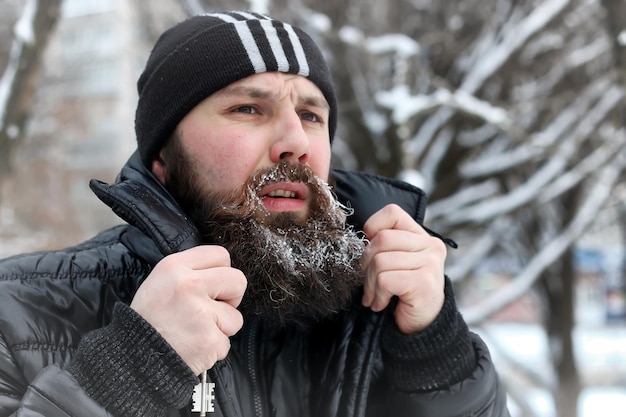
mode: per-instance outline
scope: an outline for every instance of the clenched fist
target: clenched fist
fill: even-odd
[[[364,225],[364,231],[371,242],[363,260],[366,276],[362,304],[374,311],[380,311],[387,307],[392,297],[397,296],[399,301],[394,313],[397,326],[402,333],[409,334],[422,330],[435,320],[443,305],[444,299],[444,266],[446,255],[445,245],[440,239],[430,236],[412,217],[398,206],[390,204],[372,215]]]
[[[230,254],[221,246],[199,246],[166,257],[160,261],[139,288],[130,306],[157,330],[197,375],[210,368],[218,361],[226,357],[230,348],[230,337],[239,331],[243,324],[243,317],[236,308],[240,304],[247,286],[247,280],[242,272],[230,266]]]

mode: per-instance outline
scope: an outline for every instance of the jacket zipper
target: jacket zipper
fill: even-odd
[[[248,369],[252,391],[252,399],[256,417],[263,417],[263,408],[260,384],[258,379],[257,364],[257,355],[256,342],[259,325],[259,320],[254,320],[248,334],[247,343],[247,361]]]

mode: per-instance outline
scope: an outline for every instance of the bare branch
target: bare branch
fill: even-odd
[[[520,49],[531,37],[535,35],[547,25],[550,21],[558,16],[569,4],[570,0],[548,0],[542,2],[524,19],[519,23],[510,28],[501,42],[489,49],[485,55],[480,58],[465,78],[460,88],[461,89],[470,93],[474,93],[483,86],[484,82],[504,65],[512,55]]]
[[[626,165],[626,149],[623,150],[615,157],[611,164],[606,166],[594,176],[594,186],[587,194],[586,199],[582,201],[571,223],[557,236],[543,247],[529,262],[522,272],[507,286],[497,291],[483,301],[480,305],[465,309],[463,313],[466,320],[469,324],[478,324],[518,298],[527,292],[540,276],[543,271],[557,260],[581,235],[595,219],[597,214],[611,195],[612,189],[620,179]]]

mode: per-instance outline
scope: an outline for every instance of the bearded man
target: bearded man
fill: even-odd
[[[469,416],[494,417],[507,416],[505,395],[484,342],[469,330],[457,309],[450,281],[444,276],[445,244],[418,224],[423,220],[425,198],[421,191],[405,183],[356,172],[331,170],[331,145],[337,122],[336,98],[327,64],[312,39],[299,29],[261,14],[231,12],[196,16],[169,29],[158,39],[138,83],[139,98],[136,116],[137,150],[112,185],[92,180],[92,190],[128,224],[112,228],[79,245],[64,250],[16,256],[0,262],[0,416],[274,416],[278,417],[391,416],[436,417]]]

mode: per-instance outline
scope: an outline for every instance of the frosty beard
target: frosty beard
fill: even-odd
[[[346,224],[347,210],[333,196],[328,185],[313,173],[308,166],[283,163],[254,174],[241,189],[230,192],[204,191],[195,178],[191,162],[185,159],[184,150],[179,149],[177,161],[167,161],[168,171],[166,182],[185,211],[199,228],[205,243],[222,245],[230,252],[232,266],[242,271],[248,279],[248,286],[239,309],[246,315],[257,315],[281,325],[289,323],[309,324],[333,315],[349,306],[357,288],[362,284],[361,258],[365,249],[365,238]],[[263,186],[280,181],[301,182],[308,185],[311,197],[308,216],[304,218],[293,213],[270,213],[264,206],[257,193]]]

